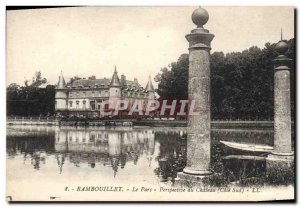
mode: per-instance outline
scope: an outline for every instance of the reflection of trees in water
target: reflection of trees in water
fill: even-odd
[[[34,169],[39,170],[41,164],[45,164],[46,162],[46,154],[54,151],[54,144],[53,135],[43,135],[43,137],[31,136],[16,137],[10,136],[7,137],[7,152],[8,156],[12,158],[18,154],[20,153],[23,154],[24,162],[24,164],[28,158]]]
[[[28,160],[34,169],[39,170],[46,162],[47,154],[53,154],[56,160],[59,174],[63,172],[63,168],[67,161],[78,167],[85,165],[91,168],[95,168],[100,165],[111,168],[114,176],[129,163],[137,166],[140,157],[146,158],[149,163],[149,168],[154,160],[158,165],[154,172],[163,180],[161,181],[174,180],[178,172],[182,171],[186,164],[186,134],[181,131],[155,131],[148,129],[121,130],[107,129],[100,130],[85,128],[57,128],[55,132],[34,135],[18,136],[7,136],[7,152],[8,158],[12,159],[16,156],[23,156],[24,162]],[[247,132],[239,132],[225,130],[221,131],[213,131],[212,135],[211,156],[211,168],[215,175],[227,176],[231,180],[236,180],[241,171],[243,176],[255,176],[262,171],[264,171],[264,167],[258,163],[254,165],[249,162],[246,168],[239,169],[234,166],[242,166],[244,165],[230,162],[224,165],[221,158],[225,155],[228,155],[219,141],[224,140],[241,142],[244,141],[255,143],[260,139],[260,143],[269,142],[272,132],[255,133]]]
[[[159,165],[159,167],[155,169],[155,173],[160,177],[162,182],[168,181],[169,178],[173,182],[175,181],[174,180],[177,176],[177,172],[178,172],[182,171],[186,164],[186,134],[175,132],[155,132],[155,140],[159,142],[160,144],[160,148],[159,155],[157,158]]]

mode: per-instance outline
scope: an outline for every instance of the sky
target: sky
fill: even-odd
[[[149,74],[153,78],[163,67],[167,67],[171,62],[175,62],[181,54],[188,53],[188,43],[184,36],[197,26],[191,22],[191,14],[198,7],[76,7],[74,8],[60,8],[27,10],[7,11],[6,50],[6,86],[13,82],[24,86],[24,80],[33,78],[35,71],[41,71],[43,77],[47,78],[49,84],[56,84],[61,70],[67,82],[72,76],[88,77],[94,75],[98,78],[111,78],[116,64],[118,75],[124,74],[128,80],[138,79],[142,86],[146,86]],[[203,26],[216,36],[211,43],[212,51],[235,52],[241,51],[254,45],[263,48],[266,42],[277,42],[280,38],[280,29],[283,28],[283,39],[289,39],[294,37],[294,7],[204,7],[210,15],[208,23]]]

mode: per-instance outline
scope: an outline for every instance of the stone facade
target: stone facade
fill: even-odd
[[[154,88],[149,75],[149,80],[145,88],[141,86],[136,78],[132,81],[126,79],[125,75],[121,75],[121,79],[119,79],[116,69],[111,79],[106,78],[98,79],[84,79],[76,80],[71,83],[66,84],[62,73],[59,78],[59,81],[56,87],[55,100],[55,107],[56,115],[61,116],[73,116],[71,115],[89,117],[101,117],[100,110],[101,105],[104,101],[113,100],[124,100],[128,101],[128,110],[137,99],[142,103],[143,107],[147,105],[148,100],[155,100],[155,95]],[[114,110],[115,105],[110,105],[106,104],[104,110]],[[126,113],[125,109],[124,113]]]

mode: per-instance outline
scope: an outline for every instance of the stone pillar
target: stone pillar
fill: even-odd
[[[276,46],[276,51],[280,54],[277,58],[273,60],[274,64],[275,71],[274,76],[274,150],[273,154],[281,154],[283,155],[288,154],[288,155],[292,153],[291,142],[291,123],[290,88],[290,69],[288,66],[292,60],[288,58],[284,55],[288,50],[288,46],[286,42],[280,41]]]
[[[288,46],[286,42],[281,40],[277,44],[275,48],[279,56],[273,60],[275,73],[274,74],[274,150],[268,157],[266,161],[267,167],[267,173],[269,177],[274,178],[281,176],[290,176],[293,172],[292,166],[294,158],[292,149],[291,136],[291,122],[290,81],[290,69],[288,66],[292,60],[286,57],[285,54],[288,50]],[[278,174],[280,170],[280,175]]]
[[[192,21],[197,25],[196,29],[192,30],[190,34],[186,35],[186,38],[189,43],[189,82],[188,86],[189,100],[196,100],[196,110],[200,115],[189,115],[188,120],[187,151],[187,164],[183,171],[185,174],[198,175],[206,175],[211,174],[210,167],[211,132],[210,103],[210,52],[211,48],[210,43],[215,36],[202,27],[206,24],[209,18],[208,12],[204,9],[200,7],[194,11],[192,15]]]

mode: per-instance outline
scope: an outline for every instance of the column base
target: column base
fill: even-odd
[[[275,165],[276,169],[278,167],[282,168],[283,167],[290,167],[294,162],[294,154],[293,152],[289,153],[282,153],[272,152],[271,155],[270,153],[266,159],[266,164],[267,168],[273,168]]]
[[[208,170],[193,170],[186,168],[183,171],[178,173],[177,176],[179,178],[176,182],[176,186],[177,185],[181,187],[187,187],[202,186],[206,186],[207,184],[207,179],[213,174],[212,171]]]
[[[183,173],[190,175],[199,176],[211,175],[212,173],[212,171],[208,170],[194,170],[186,168],[184,168],[183,171]]]
[[[177,175],[178,179],[176,180],[175,185],[181,187],[189,187],[189,188],[197,186],[207,186],[207,181],[212,174],[201,175],[197,175],[187,174],[183,172],[178,172]]]

